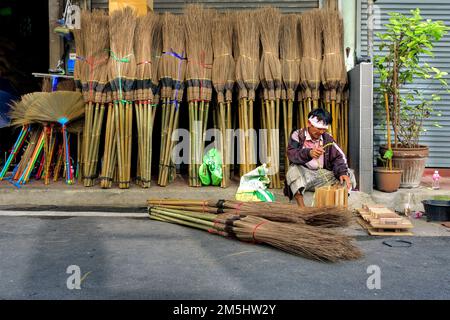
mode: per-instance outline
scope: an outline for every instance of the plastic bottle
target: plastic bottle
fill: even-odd
[[[439,184],[440,176],[437,170],[435,170],[433,175],[432,178],[433,180],[432,185],[432,189],[439,189]]]

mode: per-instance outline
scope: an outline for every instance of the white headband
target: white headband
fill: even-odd
[[[308,119],[313,126],[320,129],[328,129],[328,125],[325,124],[323,120],[321,120],[319,121],[316,116],[312,117],[311,117]]]

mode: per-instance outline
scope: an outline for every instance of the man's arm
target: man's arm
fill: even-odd
[[[303,148],[303,146],[300,142],[299,134],[299,130],[295,130],[291,135],[289,141],[287,149],[287,155],[290,162],[299,165],[303,165],[307,163],[312,160],[312,158],[310,154],[311,148]]]
[[[332,169],[335,177],[336,177],[339,181],[341,176],[348,176],[348,166],[346,157],[342,150],[337,144],[336,142],[333,142],[333,144],[331,147],[331,157],[330,159],[332,163]]]

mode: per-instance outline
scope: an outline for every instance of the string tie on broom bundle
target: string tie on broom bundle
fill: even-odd
[[[184,51],[182,51],[181,55],[176,52],[171,48],[169,52],[162,52],[162,54],[164,54],[172,56],[178,59],[179,61],[177,69],[177,79],[180,79],[181,75],[182,68],[181,68],[183,60],[187,60],[186,56]],[[180,87],[179,87],[181,83],[180,82],[179,80],[176,80],[174,100],[170,100],[172,101],[170,102],[175,104],[175,111],[177,111],[179,106],[178,99],[178,95]]]
[[[256,244],[260,243],[260,241],[259,241],[255,238],[255,234],[257,229],[258,228],[265,223],[269,221],[263,221],[259,223],[254,227],[254,228],[252,232],[253,243]]]
[[[212,69],[213,67],[213,65],[205,62],[206,58],[206,54],[204,50],[203,49],[200,53],[200,61],[197,61],[188,59],[190,63],[196,64],[202,67],[203,68],[203,72],[205,71],[204,69]],[[203,84],[203,80],[205,80],[204,78],[200,78],[199,81],[199,94],[200,100],[191,100],[194,102],[201,102],[206,100],[204,99],[203,98],[202,92]]]
[[[76,56],[76,59],[83,61],[88,64],[89,68],[89,101],[87,102],[94,102],[93,95],[93,86],[94,78],[93,80],[95,67],[104,62],[108,59],[108,57],[104,57],[100,59],[97,60],[96,58],[92,56],[86,57],[80,56]]]
[[[121,68],[120,69],[121,63],[130,63],[130,61],[129,56],[130,58],[133,54],[132,53],[125,56],[121,58],[117,57],[115,53],[111,50],[109,49],[108,51],[110,52],[110,56],[119,63],[117,65],[118,74],[119,88],[119,99],[117,99],[121,102],[126,103],[129,101],[123,99],[122,85],[122,81]]]

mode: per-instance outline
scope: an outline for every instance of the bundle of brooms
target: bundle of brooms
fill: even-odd
[[[167,186],[169,182],[174,179],[175,169],[172,160],[172,151],[174,144],[172,137],[174,130],[178,127],[179,117],[179,108],[183,95],[186,64],[184,23],[181,17],[169,13],[165,13],[162,18],[162,40],[163,50],[161,58],[159,60],[159,67],[158,71],[161,88],[162,110],[161,141],[159,170],[158,185],[163,186]]]
[[[48,184],[50,173],[49,171],[55,143],[55,137],[53,134],[53,126],[57,123],[62,126],[64,161],[66,172],[66,183],[71,185],[74,181],[73,177],[67,126],[71,121],[80,118],[84,113],[84,103],[81,93],[70,91],[57,91],[52,93],[42,92],[37,92],[24,96],[21,102],[24,106],[23,122],[30,123],[42,124],[44,128],[40,133],[39,137],[31,157],[27,159],[28,153],[24,154],[27,163],[22,175],[18,180],[19,183],[25,183],[28,179],[39,157],[41,150],[45,150],[43,164],[45,179],[45,183]]]
[[[83,71],[80,72],[84,99],[86,103],[85,110],[85,119],[83,139],[83,164],[82,166],[84,187],[94,186],[97,173],[98,155],[103,122],[106,98],[108,70],[109,26],[109,18],[102,10],[95,10],[91,13],[88,11],[83,11],[81,15],[81,36],[79,40],[84,40],[80,46],[85,56],[79,56],[85,62]]]
[[[239,150],[240,176],[254,169],[256,162],[256,151],[255,147],[256,139],[253,128],[253,106],[255,99],[255,91],[259,84],[259,73],[260,35],[259,26],[257,18],[257,12],[251,11],[241,11],[236,14],[235,24],[236,36],[236,46],[235,50],[237,59],[236,64],[236,80],[239,90],[239,126],[240,130],[239,135]]]
[[[299,16],[296,14],[290,14],[282,16],[281,20],[280,35],[280,57],[283,85],[282,95],[283,105],[283,117],[284,137],[285,147],[287,148],[291,132],[293,128],[293,105],[295,98],[295,94],[300,81],[300,66],[299,64],[300,60],[299,33],[298,24]],[[285,154],[285,173],[287,172],[289,165],[288,157]],[[303,122],[301,128],[304,128]]]
[[[231,158],[231,145],[232,111],[231,107],[232,103],[232,92],[235,79],[235,61],[233,57],[233,37],[234,15],[229,12],[222,14],[217,14],[214,19],[212,25],[212,31],[213,35],[212,40],[214,57],[212,73],[212,81],[217,94],[218,109],[217,120],[221,135],[220,148],[222,159],[222,171],[223,175],[221,187],[226,188],[229,184],[231,176],[230,170]]]
[[[110,56],[111,63],[109,64],[110,82],[114,103],[114,120],[117,162],[118,162],[119,188],[129,188],[130,181],[131,165],[132,134],[133,116],[132,107],[134,96],[136,69],[136,61],[134,53],[134,38],[136,23],[136,13],[131,7],[125,7],[124,9],[115,11],[111,14],[110,21]]]
[[[300,104],[298,117],[304,119],[302,123],[306,126],[308,122],[307,115],[314,108],[319,108],[321,73],[322,49],[322,38],[321,13],[318,9],[303,13],[300,17],[300,23],[302,56],[300,63],[300,85],[302,90],[303,104],[303,109]]]
[[[204,135],[207,128],[209,108],[209,104],[212,96],[212,71],[213,55],[211,33],[211,26],[213,15],[212,11],[200,5],[188,5],[184,11],[186,46],[186,52],[188,58],[186,72],[187,94],[187,98],[189,105],[190,152],[189,175],[189,186],[197,187],[201,186],[201,182],[199,178],[199,171],[202,160],[204,149]]]
[[[279,57],[279,33],[281,18],[281,14],[278,9],[269,7],[258,10],[257,17],[261,37],[262,51],[262,55],[259,67],[260,80],[263,88],[263,101],[262,105],[263,121],[263,125],[267,132],[267,151],[270,161],[270,170],[269,177],[271,181],[269,187],[274,188],[281,188],[281,184],[279,170],[279,134],[280,112],[281,82],[282,73]]]
[[[290,253],[319,261],[334,262],[341,260],[350,260],[360,258],[362,254],[359,249],[352,244],[352,239],[337,232],[314,226],[308,224],[307,220],[278,222],[272,213],[269,219],[249,213],[238,212],[220,213],[208,213],[197,210],[192,210],[192,206],[184,206],[184,208],[173,208],[168,205],[163,206],[157,205],[149,205],[150,218],[156,220],[188,226],[207,231],[214,234],[238,239],[245,242],[264,243]],[[284,218],[282,213],[277,216]]]
[[[305,223],[316,226],[327,227],[343,227],[348,226],[351,220],[351,213],[348,209],[339,207],[324,207],[320,208],[310,207],[300,208],[290,204],[261,202],[244,202],[232,200],[198,200],[164,199],[151,199],[147,201],[149,206],[154,206],[172,209],[193,211],[211,213],[229,213],[241,215],[251,215],[258,216],[273,221],[299,223]]]
[[[153,73],[153,64],[152,47],[156,17],[152,12],[146,15],[138,18],[136,27],[135,38],[135,54],[137,63],[135,101],[135,107],[138,137],[138,170],[137,175],[140,179],[141,186],[145,188],[150,187],[151,179],[152,138],[154,120],[156,112],[156,105],[154,101],[152,82],[156,77]]]
[[[331,134],[342,147],[344,144],[345,138],[343,133],[345,133],[345,127],[343,119],[343,108],[337,108],[337,103],[340,104],[345,83],[346,77],[342,40],[343,34],[343,22],[339,12],[334,10],[321,10],[321,17],[323,29],[324,51],[321,69],[321,77],[323,86],[325,90],[325,97],[326,109],[331,113],[333,120],[331,127]],[[344,74],[345,78],[342,79]]]

